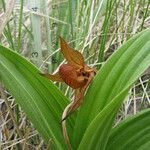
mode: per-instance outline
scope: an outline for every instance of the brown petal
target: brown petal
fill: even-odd
[[[77,51],[70,47],[64,39],[60,37],[60,43],[62,52],[64,56],[68,62],[70,64],[76,68],[79,69],[83,67],[84,65],[84,59],[82,55],[79,51]]]
[[[63,82],[63,81],[58,72],[57,73],[53,75],[46,73],[47,74],[39,73],[39,74],[53,81]]]

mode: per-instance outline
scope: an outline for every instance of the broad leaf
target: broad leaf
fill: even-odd
[[[149,67],[150,63],[149,58],[150,60],[150,30],[147,30],[137,35],[132,38],[125,44],[115,53],[114,53],[102,68],[97,75],[88,91],[83,105],[78,114],[75,126],[73,142],[75,147],[77,147],[82,139],[83,135],[87,133],[86,129],[98,114],[100,115],[100,113],[120,92],[120,94],[131,86],[144,71]],[[102,150],[107,142],[109,132],[102,139],[103,146],[101,148]],[[110,126],[105,126],[105,122],[104,120],[103,124],[109,131],[113,122],[113,118],[110,122]],[[101,130],[101,135],[105,135],[103,133],[104,130],[105,129]],[[116,105],[116,110],[118,109],[119,105]],[[118,99],[118,101],[123,101],[123,99]],[[93,128],[92,130],[94,131],[97,129]],[[95,136],[94,133],[93,136]],[[98,129],[98,124],[97,127]]]
[[[119,125],[112,130],[107,144],[106,150],[127,150],[125,149],[132,150],[148,150],[150,147],[150,109],[147,110],[142,112],[141,112],[135,116],[129,118],[124,121]]]
[[[118,111],[118,107],[119,107],[122,101],[125,97],[128,91],[128,89],[127,89],[121,93],[106,107],[96,116],[88,127],[78,148],[80,150],[84,149],[84,147],[88,147],[85,149],[89,150],[93,149],[95,150],[95,149],[99,150],[98,149],[102,150],[106,148],[105,147],[107,140],[107,136],[108,136],[111,129],[112,124],[116,113]]]
[[[52,82],[44,78],[39,74],[39,70],[35,67],[29,62],[16,53],[2,46],[0,46],[0,77],[5,85],[9,90],[15,98],[17,102],[25,112],[30,120],[47,142],[51,139],[53,144],[56,149],[62,149],[66,147],[65,144],[61,129],[61,122],[60,124],[62,112],[69,101],[66,98]],[[69,130],[72,131],[72,124],[70,120],[69,119],[68,125],[69,123]]]

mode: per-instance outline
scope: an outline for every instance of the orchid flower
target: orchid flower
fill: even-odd
[[[55,74],[54,75],[48,74],[40,74],[42,75],[53,81],[64,82],[72,88],[75,89],[75,97],[72,103],[70,104],[68,109],[63,116],[62,121],[66,119],[70,113],[71,113],[78,109],[81,104],[82,104],[84,96],[84,94],[86,90],[96,73],[96,69],[90,67],[86,65],[82,54],[78,51],[77,51],[70,47],[64,39],[60,37],[61,52],[66,59],[67,63],[60,66],[59,71]]]

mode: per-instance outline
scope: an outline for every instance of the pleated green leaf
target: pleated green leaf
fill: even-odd
[[[114,117],[121,103],[125,97],[127,93],[127,90],[150,65],[150,30],[147,30],[139,34],[138,34],[132,38],[110,57],[110,58],[102,68],[97,75],[88,91],[84,101],[84,103],[78,114],[75,126],[73,139],[74,147],[77,148],[81,141],[80,147],[84,147],[87,141],[90,148],[90,145],[95,145],[95,148],[101,142],[102,144],[100,148],[101,150],[105,148],[109,134],[110,133],[104,134],[104,131],[110,131],[111,127],[113,123]],[[111,103],[113,99],[117,101],[115,106],[113,106],[115,111],[110,113],[110,123],[106,127],[107,119],[103,120],[109,116],[107,112],[105,112],[108,109],[112,108],[110,106],[104,111],[104,110],[103,109],[109,104]],[[97,128],[99,128],[99,125],[105,127],[105,129],[101,128],[98,133],[94,132],[92,136],[90,134],[91,130],[96,131]],[[89,136],[91,138],[96,137],[97,139],[101,139],[101,141],[96,142],[96,140],[93,141],[85,139]],[[95,128],[92,127],[95,122],[99,122],[99,124],[95,125]],[[126,92],[124,95],[120,97],[125,90]],[[101,115],[103,117],[97,117]],[[101,120],[98,118],[104,118]],[[101,113],[102,109],[104,112],[102,112]],[[107,114],[105,118],[105,114]],[[100,137],[103,136],[103,138]]]
[[[119,125],[113,129],[110,135],[107,145],[106,150],[127,150],[125,149],[132,150],[149,150],[150,146],[150,109],[147,110],[142,112],[141,112],[135,116],[129,118],[124,121]]]
[[[0,46],[0,77],[5,85],[15,98],[17,103],[19,104],[35,127],[47,142],[50,140],[52,141],[54,148],[59,149],[63,149],[66,147],[64,143],[64,139],[62,134],[61,125],[60,120],[61,122],[61,116],[63,111],[65,107],[69,101],[68,100],[59,90],[55,85],[48,80],[39,75],[39,70],[29,62],[16,53],[2,46]],[[72,122],[71,119],[68,123],[70,128],[69,129],[71,132],[72,128]]]
[[[83,150],[86,146],[87,148],[85,149],[90,150],[92,149],[97,150],[101,150],[105,149],[106,143],[107,143],[107,139],[111,130],[112,124],[114,120],[115,115],[118,110],[118,108],[120,105],[122,101],[125,97],[128,91],[128,89],[127,89],[121,93],[106,107],[99,113],[91,123],[87,129],[80,144],[78,148],[78,150]]]

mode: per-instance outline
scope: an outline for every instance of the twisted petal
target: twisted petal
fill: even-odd
[[[62,82],[63,82],[63,80],[60,76],[58,72],[57,73],[53,75],[47,73],[45,74],[41,73],[39,74],[53,81]]]

